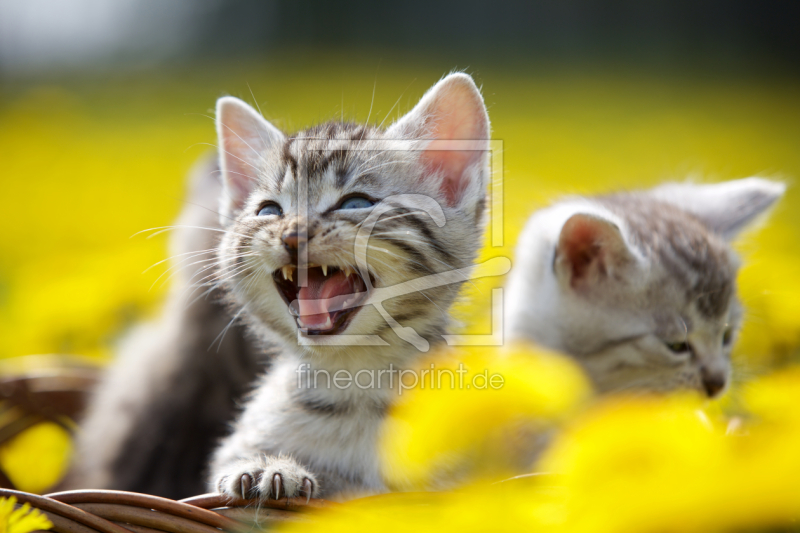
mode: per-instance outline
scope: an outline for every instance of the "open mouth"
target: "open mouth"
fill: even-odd
[[[309,264],[305,271],[307,275],[305,287],[298,287],[302,272],[293,265],[286,265],[272,273],[276,287],[289,308],[291,314],[296,317],[298,327],[310,335],[333,335],[344,331],[367,297],[367,286],[360,274],[353,268]]]

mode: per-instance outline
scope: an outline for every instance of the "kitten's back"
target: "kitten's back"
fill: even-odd
[[[218,337],[232,319],[216,289],[203,297],[195,298],[205,287],[193,292],[191,285],[213,271],[204,267],[213,261],[214,253],[200,253],[215,248],[219,240],[217,202],[221,187],[215,162],[210,157],[193,169],[186,202],[171,240],[171,253],[175,258],[172,264],[185,265],[212,258],[178,271],[160,319],[137,327],[129,334],[120,347],[116,360],[95,392],[78,437],[76,465],[66,484],[73,488],[113,489],[140,492],[178,499],[206,492],[205,465],[216,442],[225,435],[239,399],[266,365],[267,357],[259,353],[240,325],[233,324],[220,341]]]

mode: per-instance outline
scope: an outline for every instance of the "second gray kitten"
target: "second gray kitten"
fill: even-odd
[[[511,340],[530,340],[571,355],[584,367],[600,392],[627,390],[664,391],[685,388],[698,390],[711,397],[721,394],[731,379],[730,354],[743,316],[736,294],[736,276],[740,262],[731,247],[731,241],[784,194],[785,185],[757,177],[715,184],[670,183],[650,190],[563,200],[532,215],[520,236],[515,264],[508,281],[507,334]]]

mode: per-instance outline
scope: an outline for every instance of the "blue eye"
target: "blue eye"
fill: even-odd
[[[367,198],[362,196],[352,196],[343,201],[340,205],[338,209],[362,209],[372,207],[374,204],[374,202]]]
[[[258,216],[279,216],[283,214],[281,207],[277,204],[273,202],[269,202],[261,207],[258,213]]]

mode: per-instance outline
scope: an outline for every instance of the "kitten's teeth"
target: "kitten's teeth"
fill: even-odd
[[[326,319],[326,321],[323,327],[324,329],[328,329],[332,327],[332,324],[330,315],[328,315]]]
[[[349,277],[353,272],[353,269],[350,267],[348,266],[344,268],[344,273],[345,277]]]
[[[321,265],[321,268],[323,272],[324,276],[328,277],[327,276],[327,272],[328,268],[327,265]]]
[[[293,273],[294,267],[290,265],[285,265],[285,266],[281,268],[282,273],[284,280],[289,279],[287,280],[293,281]]]

